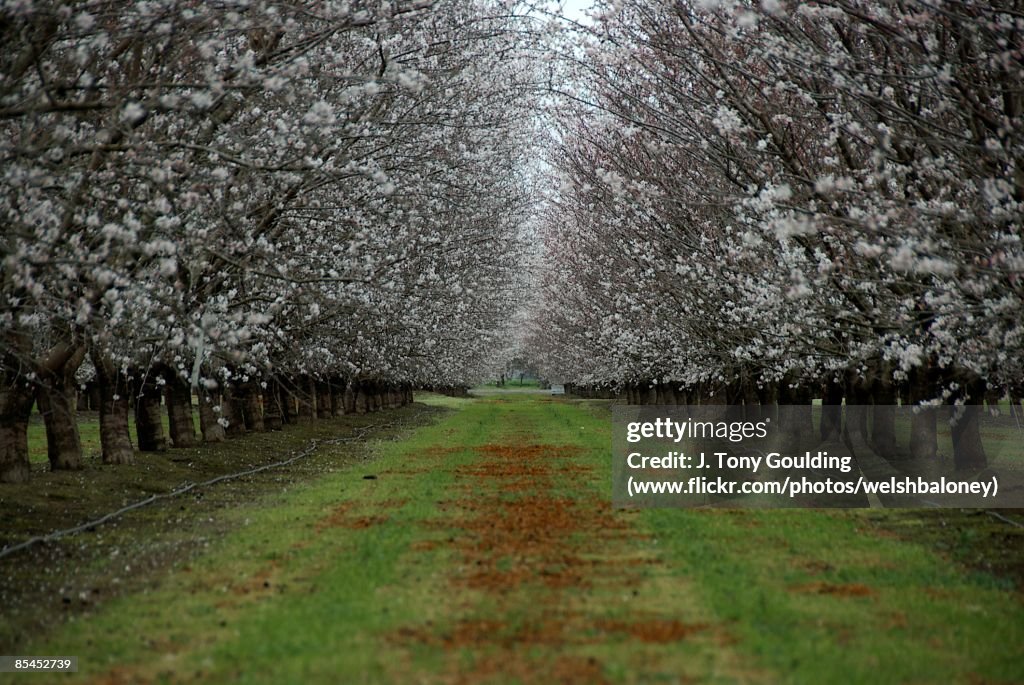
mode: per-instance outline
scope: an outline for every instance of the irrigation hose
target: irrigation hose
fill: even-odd
[[[0,550],[0,559],[4,558],[39,543],[53,541],[66,536],[92,529],[132,511],[164,499],[171,499],[196,489],[211,486],[221,482],[255,474],[264,471],[289,465],[314,453],[320,445],[332,445],[361,440],[368,433],[374,430],[394,426],[395,422],[366,425],[351,436],[320,440],[312,439],[303,450],[286,459],[233,473],[225,474],[197,483],[190,483],[169,492],[157,494],[71,528],[55,531],[44,535],[31,538],[21,543]]]

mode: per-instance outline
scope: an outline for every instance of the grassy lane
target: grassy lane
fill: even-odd
[[[433,400],[458,410],[400,442],[380,443],[377,458],[283,493],[260,509],[247,511],[248,524],[148,593],[126,596],[67,626],[31,652],[79,655],[82,680],[92,682],[402,683],[579,682],[1024,682],[1024,621],[1018,594],[986,575],[967,573],[921,546],[876,535],[859,513],[684,511],[616,512],[608,504],[610,421],[602,404],[552,400],[541,395],[500,394],[474,400]]]

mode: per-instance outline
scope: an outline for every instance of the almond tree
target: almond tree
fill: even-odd
[[[101,429],[105,462],[131,461],[127,432],[128,395],[134,396],[141,449],[161,449],[166,443],[159,420],[161,394],[171,414],[171,443],[192,444],[191,394],[210,399],[200,407],[211,440],[223,424],[262,426],[262,410],[273,409],[273,390],[302,376],[410,383],[430,378],[465,384],[476,375],[517,283],[513,269],[526,193],[520,162],[531,120],[524,100],[532,84],[516,33],[523,20],[515,8],[480,2],[400,2],[381,5],[254,2],[190,4],[121,1],[89,3],[76,10],[40,3],[4,9],[5,60],[0,95],[4,163],[1,313],[4,380],[0,397],[0,480],[22,480],[28,475],[25,426],[36,396],[47,420],[52,468],[78,468],[82,464],[73,415],[74,371],[88,352],[102,387]]]
[[[835,3],[624,3],[602,5],[585,50],[568,53],[574,78],[564,92],[573,104],[560,110],[566,143],[554,161],[567,181],[551,226],[559,235],[584,231],[588,262],[610,267],[599,279],[569,274],[577,288],[553,288],[549,313],[590,301],[604,314],[590,317],[588,337],[608,340],[607,376],[579,373],[581,381],[652,386],[667,378],[679,387],[746,398],[773,387],[794,399],[825,386],[828,397],[892,405],[896,383],[912,386],[914,399],[980,403],[986,384],[1004,388],[1020,383],[1021,287],[1021,21],[1010,3]],[[955,441],[957,465],[967,469],[985,463],[969,408]]]

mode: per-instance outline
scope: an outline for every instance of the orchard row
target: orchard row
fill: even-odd
[[[936,401],[974,404],[1021,392],[1024,370],[1024,20],[1017,2],[827,0],[815,2],[709,0],[697,2],[599,1],[592,25],[579,27],[561,62],[566,84],[552,159],[560,187],[547,209],[543,230],[547,259],[529,345],[548,373],[597,393],[627,389],[635,402],[656,398],[747,403],[799,403],[814,397],[855,404]]]
[[[104,442],[104,461],[127,461],[127,398],[143,409],[169,388],[172,413],[186,396],[237,398],[218,406],[229,431],[245,422],[246,396],[257,396],[267,416],[286,415],[279,391],[303,377],[352,389],[468,384],[486,375],[504,342],[506,323],[524,284],[517,268],[533,182],[526,167],[534,128],[529,20],[511,4],[477,0],[318,3],[266,0],[184,3],[173,0],[101,0],[85,3],[7,3],[0,13],[0,265],[0,481],[25,480],[28,470],[26,424],[36,401],[47,422],[53,469],[81,465],[81,451],[72,433],[77,390],[91,381],[105,389],[100,419],[117,440]]]

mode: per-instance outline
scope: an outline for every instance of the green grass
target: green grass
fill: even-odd
[[[285,683],[350,682],[592,682],[818,682],[924,683],[1024,681],[1024,613],[1011,583],[953,562],[927,546],[881,531],[864,512],[683,510],[611,511],[610,506],[610,417],[606,404],[510,393],[477,400],[427,396],[425,402],[454,411],[398,441],[378,442],[373,460],[345,467],[223,513],[236,523],[233,532],[188,566],[168,574],[148,591],[125,596],[27,646],[25,653],[78,654],[81,679],[101,676],[120,681]],[[483,568],[495,579],[520,578],[494,587],[468,583]],[[513,508],[521,498],[531,504],[525,511]]]
[[[745,651],[789,682],[969,682],[978,675],[984,682],[1013,682],[1024,676],[1024,625],[1020,606],[1010,589],[989,577],[962,572],[921,546],[865,535],[855,515],[786,510],[718,513],[663,511],[648,512],[645,517],[657,539],[687,579],[700,585],[704,599],[719,618],[734,626],[733,633]]]
[[[1024,675],[1024,614],[1013,581],[967,570],[924,546],[897,537],[871,523],[909,516],[912,512],[781,510],[654,510],[642,511],[643,521],[682,582],[697,583],[710,610],[727,625],[744,652],[785,682],[1018,682]],[[947,523],[932,517],[932,525]]]
[[[394,622],[429,614],[429,598],[404,595],[399,603],[380,597],[379,587],[397,579],[396,557],[409,545],[414,529],[402,523],[427,511],[452,475],[449,468],[428,472],[418,479],[419,498],[400,508],[386,507],[391,525],[356,530],[342,527],[340,536],[317,532],[317,524],[345,503],[372,510],[376,503],[406,496],[402,479],[363,480],[364,468],[333,473],[312,484],[260,502],[260,507],[241,507],[231,515],[249,521],[210,554],[182,572],[170,575],[157,591],[116,600],[88,620],[67,625],[48,647],[82,655],[80,677],[99,674],[123,664],[142,664],[140,672],[160,678],[169,653],[186,653],[188,667],[202,670],[212,682],[220,682],[243,664],[252,677],[263,682],[301,682],[304,678],[339,671],[374,671],[373,651],[335,648],[336,641],[358,642],[366,638],[362,630],[380,629]],[[441,439],[445,424],[439,424],[402,443],[383,443],[371,472],[401,466],[419,446],[428,447]],[[431,404],[452,406],[466,400],[430,398]],[[305,664],[310,654],[320,657],[315,665]],[[185,663],[169,670],[182,673]]]

